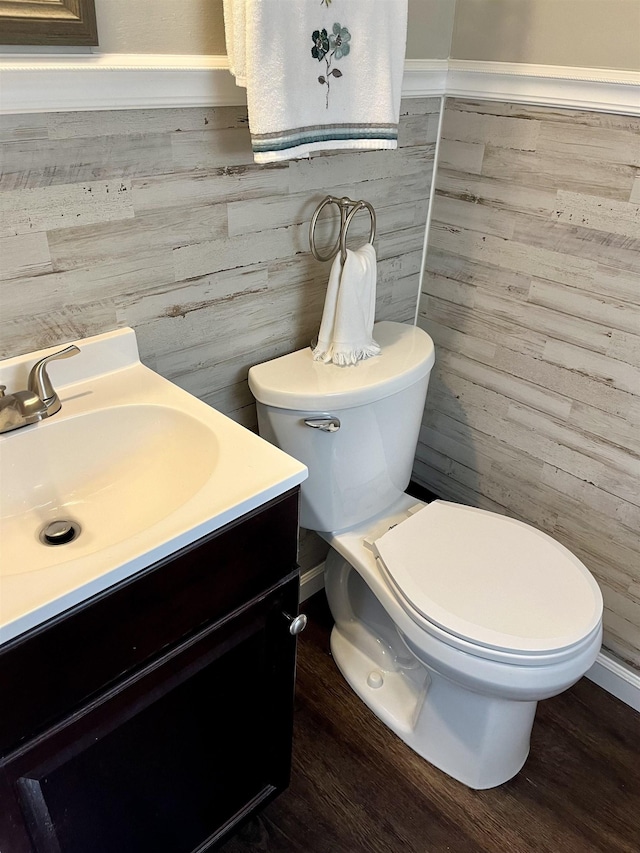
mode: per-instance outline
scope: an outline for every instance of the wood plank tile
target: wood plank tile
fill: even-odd
[[[64,112],[48,114],[46,118],[46,125],[50,139],[70,139],[105,136],[128,136],[138,134],[158,134],[209,129],[213,130],[247,126],[246,106],[229,106],[227,107],[203,108],[194,107],[184,108]]]
[[[581,126],[620,130],[637,134],[638,120],[636,116],[568,108],[499,101],[487,101],[459,98],[448,98],[447,105],[456,110],[482,114],[560,123],[574,128],[577,134],[581,133]]]
[[[525,274],[519,275],[510,270],[506,270],[496,266],[474,261],[446,250],[441,250],[430,240],[427,261],[426,273],[460,282],[505,294],[527,294],[529,290],[531,279],[530,275]],[[432,234],[443,227],[440,223],[434,222]],[[425,293],[429,290],[425,287]]]
[[[640,334],[633,334],[617,330],[613,330],[609,345],[607,348],[606,353],[609,357],[640,367]]]
[[[436,223],[430,235],[431,245],[438,249],[463,256],[473,261],[479,261],[509,270],[521,275],[536,276],[572,286],[579,287],[583,281],[594,277],[596,269],[595,261],[532,245],[527,241],[518,242],[519,233],[515,231],[513,240],[507,240],[489,234],[485,235],[459,227],[445,227],[440,223]]]
[[[640,506],[640,494],[637,487],[640,476],[640,460],[631,458],[624,450],[597,438],[586,435],[520,404],[512,403],[508,409],[506,421],[502,425],[508,424],[508,435],[521,449],[562,468],[600,486],[603,490]]]
[[[176,281],[204,275],[218,271],[286,257],[308,251],[308,225],[300,225],[288,226],[258,233],[253,239],[247,241],[242,234],[238,237],[229,237],[221,236],[217,239],[175,247],[174,258]]]
[[[36,232],[10,236],[0,237],[0,256],[2,263],[0,270],[0,279],[6,281],[17,278],[36,275],[50,271],[52,267],[51,257],[46,232]]]
[[[450,170],[469,173],[478,175],[482,173],[485,154],[485,144],[472,143],[446,139],[442,138],[440,146],[440,155],[438,163],[439,167]]]
[[[46,118],[38,114],[16,114],[14,115],[3,115],[2,122],[0,128],[0,143],[11,142],[19,143],[30,140],[48,139],[48,127]]]
[[[174,169],[181,171],[193,169],[209,169],[249,164],[253,164],[253,156],[249,134],[246,127],[196,130],[170,134],[171,157]]]
[[[491,139],[493,144],[501,147],[510,148],[522,151],[535,151],[540,129],[540,121],[533,119],[494,116],[477,112],[458,112],[453,105],[445,111],[442,130],[443,138],[447,140],[454,140],[471,143],[484,144],[487,139]]]
[[[110,260],[129,257],[142,247],[147,251],[154,250],[159,252],[202,244],[215,236],[223,239],[226,234],[226,209],[224,205],[207,205],[209,206],[174,208],[138,215],[132,220],[125,220],[78,227],[73,229],[57,229],[48,232],[53,263],[56,270],[71,270],[80,267],[104,263]]]
[[[438,195],[446,195],[476,204],[484,204],[504,210],[548,218],[555,208],[557,192],[552,189],[539,189],[533,186],[523,186],[496,179],[481,178],[472,174],[452,171],[441,167],[438,171]]]
[[[26,351],[59,345],[118,328],[115,306],[108,303],[95,302],[85,303],[81,307],[69,302],[58,306],[53,310],[45,313],[35,312],[29,316],[29,345],[24,343],[24,325],[22,321],[12,318],[4,321],[0,327],[0,352],[7,356]]]
[[[575,400],[571,404],[571,410],[568,420],[577,430],[581,430],[624,448],[631,453],[640,453],[640,432],[637,428],[637,422],[632,415],[628,417],[619,417],[594,406],[590,406]]]
[[[79,184],[60,185],[7,192],[0,197],[0,211],[1,217],[0,236],[6,236],[64,228],[74,228],[79,226],[132,218],[134,214],[131,196],[131,181],[109,180]]]
[[[126,136],[104,136],[87,139],[39,139],[3,146],[1,154],[0,190],[4,191],[101,180],[124,180],[138,176],[165,173],[173,171],[170,136],[166,134],[133,134]]]
[[[126,316],[129,324],[135,327],[162,317],[179,318],[205,307],[210,307],[239,299],[266,293],[268,289],[268,273],[266,267],[256,266],[230,270],[179,283],[171,282],[169,286],[162,289],[157,287],[147,292],[134,291],[127,296],[122,295],[118,302]]]
[[[418,147],[422,148],[425,144],[430,145],[435,145],[439,120],[439,106],[432,112],[407,113],[401,112],[398,131],[398,149],[405,149],[409,147]],[[434,99],[438,105],[438,100]]]
[[[558,252],[569,257],[580,257],[587,261],[592,261],[601,277],[611,270],[618,272],[628,271],[636,275],[640,275],[640,241],[629,236],[612,234],[582,227],[578,225],[570,225],[529,217],[527,220],[518,219],[514,224],[514,238],[525,244]],[[599,283],[596,276],[584,282],[581,288],[598,292]]]
[[[419,315],[426,331],[430,332],[432,323],[438,324],[441,328],[432,330],[438,335],[439,342],[453,350],[457,339],[457,345],[466,345],[458,336],[452,337],[450,345],[446,343],[448,336],[446,329],[490,343],[492,356],[496,357],[498,340],[504,349],[536,358],[540,358],[548,338],[534,329],[515,325],[508,319],[478,312],[454,303],[438,299],[429,295],[423,295],[420,304]]]
[[[576,133],[574,126],[568,123],[542,122],[538,140],[538,151],[542,153],[559,153],[565,156],[573,157],[579,162],[590,165],[593,160],[597,163],[618,164],[626,166],[640,166],[640,148],[638,144],[637,125],[625,130],[593,126]]]
[[[485,146],[481,169],[482,176],[521,184],[539,189],[555,190],[560,186],[565,190],[599,195],[603,197],[627,201],[636,173],[636,167],[624,163],[612,162],[607,158],[589,160],[587,170],[583,159],[563,150],[541,152],[539,145],[536,152],[525,152],[500,147],[494,142]],[[458,167],[463,171],[479,174],[476,169],[466,169]]]
[[[552,217],[555,221],[569,223],[575,222],[583,227],[611,233],[621,234],[634,239],[640,239],[640,204],[634,204],[591,195],[581,194],[559,190],[557,194],[557,204]]]
[[[624,526],[631,533],[640,529],[640,508],[603,491],[593,484],[577,477],[555,466],[544,463],[541,475],[541,482],[551,487],[561,496],[570,498],[575,501],[576,506],[587,507],[602,514],[606,519],[613,519],[616,524]]]
[[[581,372],[622,391],[637,395],[640,391],[640,370],[632,365],[604,356],[566,342],[555,340],[549,340],[545,346],[542,356],[545,360],[574,372]]]
[[[640,501],[637,485],[640,474],[639,461],[630,458],[622,449],[577,432],[570,427],[529,407],[510,401],[502,396],[448,372],[444,384],[440,385],[436,377],[429,391],[427,408],[431,405],[453,418],[473,425],[474,429],[501,441],[506,445],[521,450],[524,464],[528,456],[545,461],[597,485],[612,494],[637,505]]]
[[[575,286],[566,286],[548,281],[535,280],[531,283],[528,300],[531,304],[549,308],[570,316],[575,314],[588,321],[605,325],[611,330],[627,331],[633,334],[640,332],[640,308],[633,304],[595,293],[586,292]]]
[[[211,170],[192,170],[188,172],[177,171],[169,174],[139,178],[132,181],[132,197],[136,214],[168,209],[174,207],[200,206],[215,203],[219,203],[278,195],[287,193],[287,169],[261,169],[248,166],[235,166]]]
[[[515,375],[527,378],[539,385],[552,389],[571,398],[611,413],[622,418],[632,417],[633,398],[628,394],[603,383],[592,377],[579,372],[574,372],[542,360],[537,356],[532,356],[518,352],[513,348],[500,345],[496,347],[493,364],[497,367],[511,372]]]
[[[510,400],[515,400],[537,410],[565,420],[571,413],[573,402],[570,398],[556,393],[533,383],[499,370],[458,353],[445,350],[439,354],[438,363],[440,369],[452,372],[484,388],[490,389]]]
[[[433,150],[425,148],[398,151],[364,151],[355,162],[336,157],[293,161],[289,167],[289,192],[313,194],[318,204],[327,194],[338,197],[347,196],[355,200],[364,199],[372,204],[397,203],[404,198],[424,197],[428,196],[431,180]],[[392,197],[384,196],[384,187]]]
[[[508,212],[494,209],[490,207],[438,194],[434,201],[433,215],[439,223],[453,225],[473,231],[480,230],[484,234],[488,234],[505,239],[509,239],[513,236],[514,226],[513,216]]]

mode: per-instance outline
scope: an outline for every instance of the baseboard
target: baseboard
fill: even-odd
[[[618,660],[606,650],[602,650],[592,668],[586,673],[586,677],[629,706],[640,712],[640,673]]]
[[[246,104],[246,91],[238,86],[229,72],[227,56],[75,53],[61,54],[6,53],[0,56],[2,78],[1,114],[67,111],[231,106]],[[403,98],[448,96],[640,115],[640,72],[574,67],[533,65],[521,63],[484,62],[439,59],[409,60],[405,64],[402,91]]]
[[[300,602],[304,601],[324,588],[324,561],[322,563],[302,573],[300,580]]]
[[[620,662],[610,653],[603,649],[599,654],[595,663],[586,674],[587,678],[630,707],[640,712],[640,674],[627,665]],[[304,601],[324,588],[324,562],[306,571],[301,575],[300,592],[300,601]]]

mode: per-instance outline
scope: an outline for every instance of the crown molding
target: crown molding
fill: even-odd
[[[68,111],[227,106],[247,103],[245,90],[236,86],[229,72],[226,56],[122,54],[11,54],[0,56],[0,112],[5,114]],[[438,60],[406,60],[402,94],[405,98],[450,96],[640,115],[640,72],[442,59]]]

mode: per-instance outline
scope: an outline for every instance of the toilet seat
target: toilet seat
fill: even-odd
[[[599,631],[602,609],[602,597],[597,583],[583,564],[569,551],[550,537],[529,525],[491,512],[442,501],[434,501],[387,531],[372,544],[380,568],[402,607],[420,627],[450,644],[483,657],[497,659],[514,658],[525,665],[543,659],[563,657]]]

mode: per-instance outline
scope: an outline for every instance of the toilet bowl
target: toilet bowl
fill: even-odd
[[[424,504],[406,495],[434,353],[432,341],[420,328],[384,322],[373,329],[383,354],[349,369],[316,363],[307,349],[252,368],[248,381],[257,401],[260,433],[305,463],[311,475],[302,487],[301,525],[318,531],[331,545],[325,571],[325,589],[335,623],[331,637],[332,654],[346,681],[380,719],[422,757],[471,788],[492,788],[515,776],[527,758],[537,702],[566,690],[590,668],[600,649],[602,630],[602,597],[594,578],[576,557],[549,536],[524,523],[490,512],[444,501]]]

